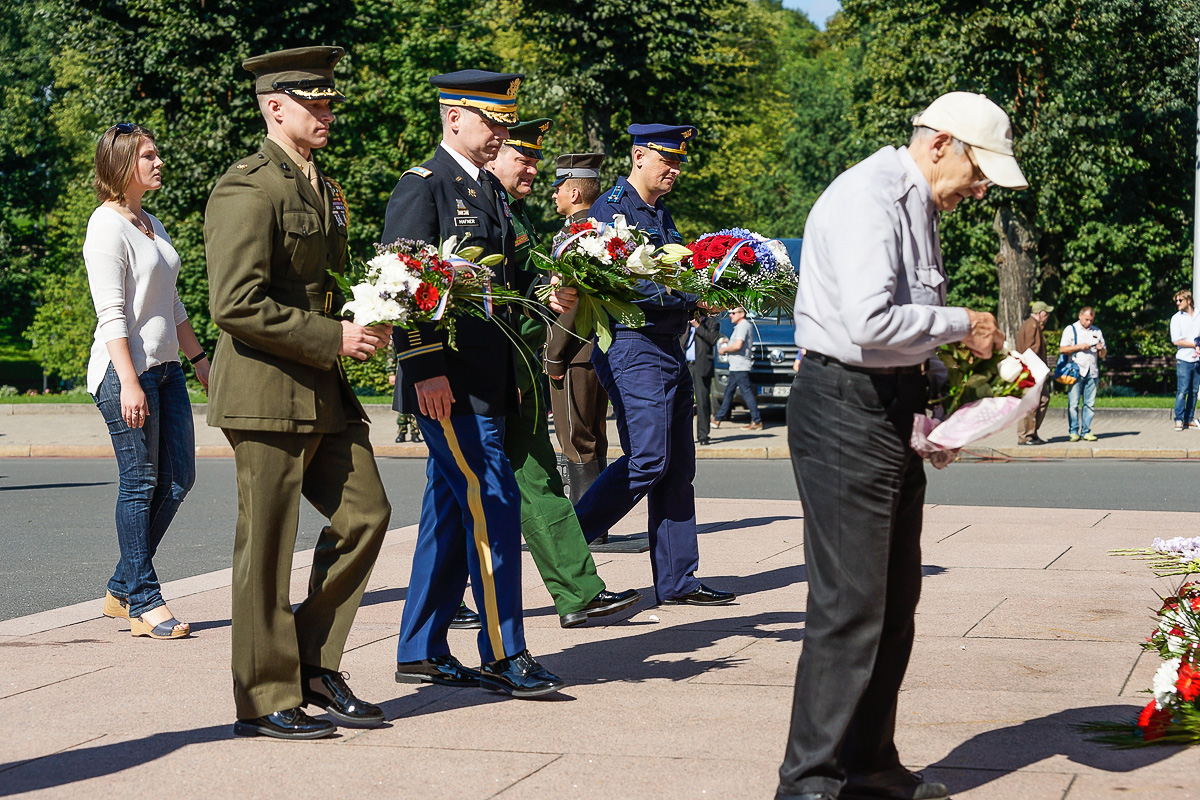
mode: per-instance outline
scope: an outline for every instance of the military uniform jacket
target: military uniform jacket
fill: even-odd
[[[672,243],[682,244],[682,239],[669,212],[660,198],[653,206],[647,204],[625,177],[620,177],[616,185],[607,193],[599,197],[589,209],[588,215],[602,222],[611,222],[616,215],[624,215],[627,224],[647,233],[652,244],[659,246]],[[667,293],[661,285],[645,280],[638,280],[638,286],[645,299],[633,302],[644,312],[646,323],[638,330],[648,335],[682,335],[690,314],[696,307],[695,296],[681,293]],[[618,322],[614,328],[621,329],[627,327]]]
[[[212,358],[208,423],[222,428],[290,432],[339,432],[349,420],[366,420],[366,415],[350,388],[339,359],[342,324],[329,314],[339,311],[344,302],[327,270],[344,271],[347,245],[347,216],[341,187],[318,171],[324,197],[319,197],[302,173],[279,146],[267,139],[259,151],[233,164],[218,181],[207,203],[204,231],[212,319],[222,331]]]
[[[485,255],[503,253],[506,262],[492,269],[497,273],[492,285],[516,287],[515,237],[511,211],[498,180],[483,168],[478,184],[441,145],[424,165],[405,171],[393,192],[387,207],[382,242],[390,243],[402,238],[418,240],[437,246],[451,236],[459,236],[459,244],[482,246]],[[397,376],[393,408],[402,413],[419,412],[414,384],[430,378],[446,375],[455,400],[451,414],[475,414],[500,417],[516,411],[515,359],[519,356],[509,340],[516,328],[511,311],[498,304],[492,321],[469,315],[457,316],[456,349],[448,346],[445,333],[432,324],[418,324],[414,330],[395,329],[394,338],[397,361]]]

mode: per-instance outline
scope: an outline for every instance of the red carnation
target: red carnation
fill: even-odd
[[[1160,738],[1164,735],[1171,721],[1170,710],[1157,708],[1157,702],[1152,700],[1140,713],[1137,722],[1137,726],[1142,729],[1143,740],[1149,741]]]
[[[1018,377],[1017,382],[1017,386],[1022,389],[1034,387],[1037,384],[1028,370],[1023,370],[1021,374]]]
[[[737,251],[737,258],[741,263],[749,265],[755,263],[756,259],[756,256],[753,249],[750,245],[744,245]]]
[[[439,293],[436,287],[428,283],[423,282],[418,288],[415,293],[414,298],[418,308],[424,311],[428,311],[432,310],[437,306],[439,298]]]
[[[631,251],[629,250],[628,245],[624,240],[615,237],[608,240],[606,244],[607,251],[613,259],[627,257]]]
[[[571,235],[577,234],[586,231],[594,230],[594,227],[591,222],[577,222],[571,224],[569,231]]]

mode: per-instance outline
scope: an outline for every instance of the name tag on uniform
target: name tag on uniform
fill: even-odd
[[[479,226],[479,217],[459,217],[454,220],[456,226],[461,227],[466,226],[470,226],[474,227]]]

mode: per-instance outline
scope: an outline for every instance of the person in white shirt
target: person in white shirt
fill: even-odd
[[[1059,353],[1071,354],[1073,362],[1079,367],[1079,379],[1069,387],[1068,397],[1069,442],[1083,441],[1094,442],[1098,438],[1090,431],[1094,413],[1094,406],[1099,380],[1099,359],[1106,356],[1106,345],[1101,330],[1093,325],[1095,315],[1093,307],[1085,306],[1079,312],[1078,321],[1064,329],[1060,343]]]
[[[175,619],[165,604],[151,559],[195,478],[193,418],[179,353],[183,349],[205,389],[210,368],[175,288],[181,261],[161,223],[141,207],[144,194],[162,187],[162,162],[150,130],[124,122],[108,129],[100,138],[95,157],[95,190],[101,204],[90,217],[83,251],[91,293],[98,318],[88,369],[87,386],[108,426],[120,475],[115,521],[121,558],[108,585],[103,612],[108,617],[129,618],[132,635],[165,640],[189,635],[189,625]]]
[[[727,384],[722,403],[713,420],[713,426],[718,427],[730,414],[735,392],[739,392],[751,416],[751,422],[742,428],[749,430],[758,430],[763,428],[754,387],[751,382],[750,375],[754,360],[754,332],[743,307],[739,306],[730,310],[730,319],[735,324],[730,339],[718,342],[717,352],[727,356],[728,361]]]
[[[961,342],[985,359],[1004,341],[991,313],[945,306],[946,282],[938,232],[939,217],[967,199],[982,199],[992,184],[1023,190],[1028,185],[1013,156],[1011,127],[1006,113],[983,95],[956,92],[941,96],[913,120],[914,132],[907,148],[885,147],[839,176],[816,201],[806,222],[795,306],[796,340],[807,348],[790,392],[787,411],[789,445],[804,515],[804,545],[808,590],[805,639],[798,665],[790,730],[776,800],[831,800],[838,797],[920,798],[946,800],[947,788],[907,771],[894,743],[898,696],[914,640],[914,618],[921,585],[920,543],[926,482],[922,459],[909,445],[914,416],[925,412],[929,397],[928,362],[942,343]]]
[[[1200,315],[1195,311],[1192,293],[1186,289],[1175,293],[1174,300],[1179,310],[1171,319],[1169,326],[1172,343],[1177,347],[1177,387],[1174,414],[1174,429],[1179,432],[1188,428],[1200,428],[1200,423],[1194,417],[1198,388],[1200,384]]]

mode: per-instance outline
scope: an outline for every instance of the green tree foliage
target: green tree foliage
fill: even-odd
[[[31,343],[34,356],[42,363],[44,371],[56,375],[64,381],[80,385],[84,382],[97,319],[85,276],[79,270],[68,274],[49,276],[41,290],[42,301],[24,335]]]
[[[993,189],[984,203],[970,203],[944,220],[944,246],[954,301],[994,309],[997,285],[991,263],[998,247],[990,230],[998,207],[1008,204],[1029,219],[1037,232],[1040,273],[1033,288],[1041,296],[1054,300],[1067,321],[1084,303],[1097,306],[1113,352],[1132,352],[1138,327],[1162,328],[1173,290],[1187,283],[1185,269],[1190,262],[1191,153],[1195,123],[1195,56],[1191,35],[1200,25],[1200,6],[1168,0],[1013,0],[987,4],[958,0],[920,0],[902,5],[879,0],[845,0],[844,13],[863,41],[863,69],[855,91],[854,123],[864,140],[877,145],[905,140],[910,117],[942,92],[957,90],[983,92],[1007,110],[1013,119],[1018,157],[1032,186],[1024,193]]]

